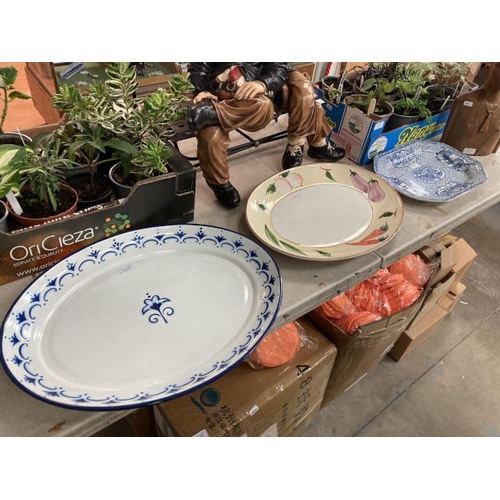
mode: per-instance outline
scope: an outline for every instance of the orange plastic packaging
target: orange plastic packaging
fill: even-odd
[[[301,333],[298,325],[294,322],[290,322],[281,328],[267,334],[247,358],[247,362],[254,368],[267,367],[276,367],[287,363],[293,359],[300,348],[301,342]]]
[[[390,273],[400,273],[409,281],[415,285],[422,287],[426,284],[430,277],[431,272],[429,268],[419,256],[414,254],[409,254],[388,267]]]
[[[340,294],[321,305],[318,309],[325,316],[331,319],[338,319],[344,316],[353,312],[356,312],[356,308],[350,298],[344,293],[340,293]]]
[[[365,324],[368,324],[382,319],[382,315],[366,311],[359,311],[348,315],[336,321],[336,324],[345,332],[349,334],[353,334],[357,328]]]
[[[414,304],[422,294],[423,288],[429,279],[431,274],[430,270],[421,258],[414,254],[409,254],[386,269],[380,269],[371,277],[318,307],[317,312],[330,319],[346,333],[353,334],[358,327],[392,315]]]

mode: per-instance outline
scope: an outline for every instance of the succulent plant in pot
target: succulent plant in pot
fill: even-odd
[[[144,158],[143,152],[159,141],[163,142],[163,150],[168,151],[167,141],[174,133],[172,125],[184,117],[186,109],[184,103],[190,101],[188,94],[194,89],[188,79],[181,75],[173,75],[168,89],[160,88],[148,96],[137,97],[136,67],[127,63],[112,63],[105,69],[109,79],[100,84],[89,86],[85,95],[81,95],[78,89],[63,85],[59,94],[54,95],[54,106],[64,113],[65,123],[62,128],[67,131],[70,126],[72,131],[67,141],[69,157],[77,161],[76,154],[100,153],[100,157],[95,166],[111,159],[111,163],[121,162],[121,180],[130,183],[144,177],[147,170],[137,171],[137,162]],[[153,168],[150,175],[156,175],[159,171]],[[137,157],[136,164],[132,162]],[[116,175],[114,170],[110,175]]]
[[[32,140],[30,138],[22,134],[14,132],[5,132],[4,129],[5,122],[8,115],[9,104],[16,99],[26,100],[31,98],[30,96],[15,89],[15,81],[16,83],[18,73],[16,68],[12,66],[7,66],[5,67],[0,67],[0,101],[1,105],[0,120],[0,144],[12,144],[23,145]]]
[[[152,178],[169,172],[167,164],[172,152],[170,148],[160,139],[153,140],[147,140],[140,145],[136,152],[129,155],[126,161],[122,160],[111,167],[110,174],[111,181],[115,184],[117,192],[120,197],[127,197],[133,185],[139,181]]]
[[[9,192],[16,196],[19,207],[12,203],[7,204],[11,215],[22,227],[41,223],[64,214],[72,213],[76,210],[77,200],[77,193],[64,183],[64,176],[60,167],[69,162],[63,152],[54,150],[35,143],[20,147],[14,156],[0,168],[0,197],[6,196]]]

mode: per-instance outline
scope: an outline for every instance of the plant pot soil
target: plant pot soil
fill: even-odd
[[[58,207],[55,212],[49,202],[40,202],[37,197],[33,194],[29,188],[24,188],[20,191],[22,196],[17,199],[23,210],[21,215],[15,213],[9,204],[8,209],[11,216],[17,224],[23,227],[27,227],[47,222],[54,219],[74,213],[77,207],[78,197],[77,193],[70,187],[66,185],[60,185],[60,190],[58,194]]]
[[[109,201],[113,194],[113,187],[109,178],[99,173],[94,173],[93,180],[93,184],[91,181],[91,175],[88,173],[83,173],[74,176],[68,179],[68,183],[78,194],[78,210],[91,207]]]
[[[427,108],[434,114],[445,111],[450,110],[453,104],[455,98],[458,94],[458,85],[431,85],[427,87],[428,99]]]

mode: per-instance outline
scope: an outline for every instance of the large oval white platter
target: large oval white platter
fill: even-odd
[[[250,195],[246,209],[246,219],[251,230],[262,242],[279,252],[298,259],[328,261],[352,258],[375,250],[392,239],[399,229],[403,219],[403,208],[401,198],[391,185],[365,168],[341,163],[313,163],[290,169],[275,175],[260,184]]]
[[[186,393],[217,378],[243,360],[269,330],[279,310],[282,290],[281,275],[273,258],[257,244],[239,233],[206,225],[183,224],[142,229],[96,243],[68,257],[43,274],[22,293],[6,316],[2,326],[1,359],[4,367],[14,382],[31,395],[50,403],[75,409],[114,410],[158,403]]]

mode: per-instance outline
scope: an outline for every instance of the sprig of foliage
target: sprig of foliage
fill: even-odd
[[[8,112],[9,103],[16,99],[26,100],[31,98],[30,96],[14,89],[18,73],[16,68],[12,66],[8,66],[6,67],[0,67],[0,101],[2,104],[2,112],[0,115],[0,133],[3,133],[3,128]]]
[[[5,167],[9,171],[10,177],[0,176],[0,193],[2,193],[1,185],[6,189],[6,184],[10,183],[14,194],[19,196],[23,186],[28,186],[40,202],[49,203],[56,212],[58,205],[58,200],[57,196],[60,189],[60,185],[64,180],[64,175],[61,168],[68,167],[72,162],[65,156],[65,152],[63,148],[56,149],[52,147],[44,146],[35,142],[28,145],[21,147]]]

